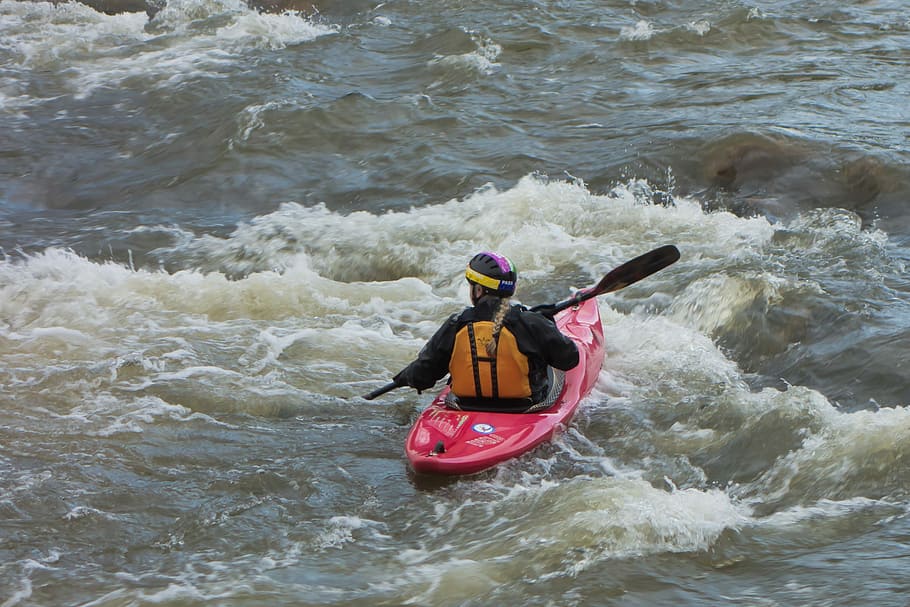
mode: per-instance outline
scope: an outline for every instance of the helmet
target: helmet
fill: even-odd
[[[492,252],[481,252],[474,256],[469,263],[466,270],[466,277],[469,282],[478,284],[501,297],[509,297],[514,294],[517,280],[517,273],[512,263],[508,258]]]

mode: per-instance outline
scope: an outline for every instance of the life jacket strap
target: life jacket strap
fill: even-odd
[[[479,398],[484,398],[481,382],[480,371],[480,363],[486,363],[490,365],[491,383],[492,391],[491,400],[499,399],[498,369],[496,357],[482,356],[478,353],[477,344],[475,337],[474,324],[470,322],[467,326],[469,336],[475,387],[475,393],[479,395]],[[499,334],[492,336],[498,347],[498,340]]]

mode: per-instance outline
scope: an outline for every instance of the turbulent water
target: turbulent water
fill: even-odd
[[[910,207],[910,14],[904,1],[664,0],[334,2],[314,14],[261,14],[234,0],[171,0],[156,14],[105,15],[78,3],[0,2],[0,606],[277,605],[608,605],[905,606],[910,536]],[[431,397],[402,388],[370,403],[359,396],[382,385],[411,359],[445,316],[467,304],[463,265],[478,250],[495,249],[511,257],[521,272],[517,297],[528,305],[560,299],[638,254],[668,243],[681,249],[679,263],[599,301],[609,347],[599,381],[572,423],[554,442],[485,473],[448,481],[410,474],[402,450],[408,427]]]

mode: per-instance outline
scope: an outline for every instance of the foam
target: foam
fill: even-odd
[[[148,86],[173,88],[189,80],[202,77],[224,78],[224,68],[241,61],[246,50],[259,48],[274,50],[305,43],[338,32],[337,26],[315,23],[297,13],[270,14],[257,12],[240,0],[170,0],[149,24],[145,13],[102,14],[79,2],[53,4],[45,2],[21,2],[2,0],[0,7],[0,40],[19,68],[29,70],[57,70],[71,93],[78,98],[84,98],[101,88],[114,87],[130,78],[140,78],[153,82]],[[218,27],[199,27],[205,20],[215,16],[227,17],[229,24]],[[22,104],[22,97],[7,97],[5,104]]]
[[[640,20],[633,26],[625,26],[621,28],[620,35],[620,40],[631,41],[646,41],[651,39],[656,33],[654,26],[651,22],[644,20]]]
[[[471,36],[477,46],[477,50],[465,54],[446,56],[440,56],[433,59],[429,64],[457,68],[466,68],[483,75],[491,75],[499,65],[496,61],[502,53],[502,47],[489,39],[476,36]]]

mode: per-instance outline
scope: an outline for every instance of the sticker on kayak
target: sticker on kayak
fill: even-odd
[[[472,429],[476,432],[480,434],[490,434],[495,431],[495,427],[489,424],[483,423],[477,423],[472,426]]]

